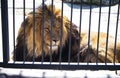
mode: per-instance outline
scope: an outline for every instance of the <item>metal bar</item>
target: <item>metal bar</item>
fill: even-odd
[[[1,0],[1,9],[2,23],[2,39],[3,45],[2,43],[3,47],[3,63],[6,65],[8,63],[9,57],[9,35],[8,31],[9,33],[8,28],[8,4],[7,0]]]
[[[89,20],[89,24],[88,37],[88,50],[87,54],[89,57],[90,54],[90,50],[89,52],[90,48],[90,38],[91,26],[91,20],[92,8],[92,0],[90,0],[90,11]],[[87,64],[89,64],[89,60],[88,62],[89,58],[88,56],[87,59]]]
[[[109,7],[108,18],[107,31],[106,43],[106,47],[105,56],[105,64],[107,64],[107,54],[108,44],[109,32],[110,21],[110,17],[111,7],[111,0],[110,0],[109,5],[110,3]]]
[[[71,38],[72,26],[72,20],[73,8],[73,0],[71,0],[71,11],[70,22],[70,26],[69,39],[69,47],[68,60],[68,64],[70,64],[71,52]]]
[[[33,62],[34,65],[35,57],[35,55],[34,57],[35,53],[35,26],[36,28],[35,23],[35,0],[33,0],[33,60],[32,58]]]
[[[14,60],[14,64],[16,59],[16,55],[15,44],[15,0],[13,0],[13,41],[14,53],[14,58],[13,56]]]
[[[63,6],[64,8],[63,4],[63,0],[62,0],[62,4],[61,11],[61,25],[60,29],[61,27],[60,32],[60,49],[59,62],[60,66],[61,65],[62,59],[62,38],[63,30],[62,32],[63,24]]]
[[[26,33],[25,29],[26,29],[25,23],[22,25],[24,26],[24,42],[23,55],[23,65],[25,61],[25,55],[26,45],[25,47],[26,44],[25,43],[26,37]],[[25,3],[27,1],[23,0],[23,21],[25,22]]]
[[[80,16],[79,29],[79,46],[78,53],[79,53],[81,46],[80,47],[81,35],[81,31],[82,19],[82,4],[83,4],[82,0],[81,0],[80,11]],[[78,55],[78,66],[81,59],[79,59],[80,57],[80,55]]]
[[[40,21],[42,24],[42,28],[41,26],[42,30],[42,58],[41,62],[43,65],[44,59],[44,7],[45,3],[44,5],[44,0],[42,0],[42,22]]]
[[[60,64],[62,65],[56,64],[51,64],[53,65],[47,64],[33,64],[35,65],[31,64],[14,64],[10,63],[6,65],[5,66],[2,62],[2,65],[0,62],[0,66],[4,67],[5,68],[19,68],[24,69],[22,68],[28,69],[32,69],[30,68],[35,69],[55,69],[60,70],[58,69],[63,70],[83,70],[81,69],[86,70],[120,70],[120,65],[114,65],[116,66],[112,65],[95,65],[97,64],[91,65],[84,65],[82,64],[78,65],[70,64],[72,65],[64,64]]]
[[[114,58],[113,62],[115,66],[115,62],[116,56],[115,58],[116,54],[116,49],[117,39],[118,29],[118,25],[119,17],[120,7],[119,3],[120,5],[120,0],[119,1],[118,8],[117,15],[116,28],[115,36],[114,49]]]
[[[99,21],[98,26],[98,31],[97,44],[97,49],[96,53],[97,51],[96,56],[96,64],[98,64],[98,57],[99,45],[99,40],[100,36],[99,38],[100,34],[100,29],[101,17],[101,8],[102,0],[100,0],[99,13],[99,19],[98,23]]]
[[[53,7],[53,0],[52,0],[51,7],[51,13],[52,11],[51,15],[52,13],[51,18],[51,24],[50,27],[51,25],[50,30],[50,65],[52,62],[52,28],[54,24],[54,20]]]

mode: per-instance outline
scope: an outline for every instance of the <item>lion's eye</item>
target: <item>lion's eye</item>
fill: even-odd
[[[49,28],[45,28],[44,31],[49,32],[50,32]]]
[[[58,26],[55,28],[59,29],[62,27]]]

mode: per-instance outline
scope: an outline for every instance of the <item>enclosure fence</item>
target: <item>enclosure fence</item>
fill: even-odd
[[[115,61],[112,63],[106,63],[108,62],[102,63],[98,63],[97,59],[96,62],[97,63],[89,63],[89,61],[81,63],[81,62],[78,61],[80,60],[79,58],[77,62],[74,62],[74,63],[70,61],[71,56],[70,58],[71,51],[70,48],[72,44],[71,35],[69,36],[69,44],[68,48],[69,48],[68,56],[68,61],[66,62],[61,62],[62,58],[61,54],[59,55],[60,61],[56,62],[52,62],[52,53],[50,50],[50,61],[48,62],[44,62],[44,53],[40,62],[35,62],[34,57],[33,55],[33,61],[31,62],[26,62],[25,59],[21,62],[17,62],[14,60],[12,61],[14,62],[9,62],[10,57],[10,42],[9,38],[12,36],[9,33],[9,28],[11,28],[11,25],[9,23],[10,19],[8,17],[9,14],[8,9],[9,11],[8,4],[8,0],[1,0],[1,18],[2,36],[2,44],[3,52],[2,50],[3,55],[2,59],[4,60],[0,62],[0,67],[9,68],[25,68],[42,69],[53,69],[70,70],[78,70],[82,69],[87,70],[120,70],[120,63],[115,63]],[[119,17],[120,13],[120,0],[119,1],[117,5],[116,22],[114,25],[115,29],[116,29],[115,34],[115,44],[113,45],[116,45],[117,41],[117,37],[119,33],[120,19]],[[13,50],[15,50],[16,43],[15,42],[16,38],[15,40],[15,26],[16,28],[15,24],[19,18],[17,20],[15,17],[15,0],[13,0],[12,11],[13,15],[12,19],[13,21]],[[89,4],[90,10],[88,26],[88,43],[89,46],[90,45],[90,37],[91,29],[92,9],[92,5],[93,4]],[[109,5],[107,25],[107,29],[106,34],[107,34],[106,41],[106,49],[107,51],[108,38],[109,34],[109,30],[111,14],[111,5]],[[84,5],[81,0],[80,9],[80,13],[78,17],[75,18],[80,18],[79,23],[79,31],[83,30],[81,29],[82,17],[83,17],[82,14],[83,14],[82,11]],[[100,5],[98,5],[99,9],[99,14],[98,27],[98,35],[99,33],[100,33],[101,19],[101,12],[102,8],[101,1],[103,0],[100,0]],[[70,14],[70,28],[71,28],[72,24],[73,18],[72,19],[73,15],[73,0],[71,0],[71,3],[68,3],[71,5]],[[25,5],[26,7],[25,1],[27,0],[23,0],[23,21],[25,21],[26,9]],[[63,4],[64,4],[63,0],[62,0],[61,5],[62,12],[61,17],[63,17],[63,9],[65,8]],[[33,0],[33,13],[35,13],[35,0]],[[42,1],[41,5],[43,6],[45,5],[45,1],[44,0],[40,0]],[[44,31],[44,20],[42,20],[42,28]],[[62,50],[62,47],[64,46],[60,45],[60,54]],[[33,28],[33,37],[35,36],[34,34],[35,28]],[[55,0],[51,0],[51,4],[53,5],[54,1]],[[42,19],[46,19],[44,17],[44,13],[43,11],[43,15]],[[33,19],[33,23],[35,26],[35,19]],[[54,17],[52,17],[51,20],[52,21],[54,20]],[[35,44],[34,40],[35,38],[33,40],[33,46]],[[99,47],[99,40],[98,40],[98,43],[97,47]],[[70,29],[70,34],[71,34],[72,30],[73,29]],[[33,14],[33,18],[35,18],[35,14]],[[42,39],[43,41],[44,37],[42,34]],[[52,36],[52,34],[50,31],[50,35]],[[88,50],[91,48],[88,46]],[[96,58],[98,57],[98,54],[97,53]],[[111,4],[111,0],[110,1],[109,3]],[[106,56],[105,58],[107,58],[107,53]],[[52,40],[50,43],[52,44]],[[91,2],[92,3],[92,0],[90,0]],[[51,24],[52,25],[54,23],[51,23]],[[98,38],[99,39],[99,35],[98,36]],[[52,32],[52,27],[51,30]],[[79,34],[81,33],[80,31]],[[115,54],[114,57],[115,59]],[[15,57],[13,57],[14,58],[15,60]],[[25,34],[25,31],[24,32]],[[61,32],[62,34],[62,31]],[[43,45],[44,47],[44,44]],[[116,49],[116,46],[115,47]],[[43,50],[43,47],[42,48]],[[88,53],[89,55],[89,52]]]

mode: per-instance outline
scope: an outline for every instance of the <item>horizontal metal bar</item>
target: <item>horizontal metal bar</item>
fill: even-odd
[[[63,70],[83,70],[81,69],[88,70],[120,70],[120,65],[110,65],[112,64],[108,65],[94,65],[96,64],[92,65],[89,65],[85,64],[87,65],[80,64],[82,65],[78,65],[70,64],[71,65],[65,64],[59,64],[61,65],[57,64],[12,64],[10,63],[5,65],[2,63],[0,63],[0,67],[3,66],[1,67],[8,68],[19,68],[32,69],[30,68],[35,69],[55,69],[60,70],[58,69]]]

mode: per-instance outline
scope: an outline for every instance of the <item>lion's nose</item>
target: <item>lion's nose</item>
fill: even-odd
[[[52,40],[53,41],[56,43],[60,40],[59,39],[58,37],[53,37]]]
[[[54,39],[53,40],[55,43],[60,40],[57,39]]]

